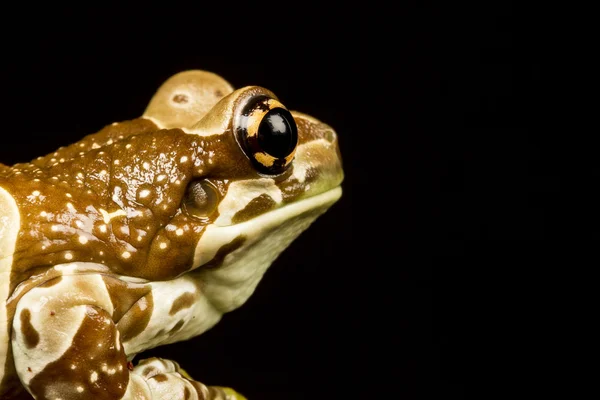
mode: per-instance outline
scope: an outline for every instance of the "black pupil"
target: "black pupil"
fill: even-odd
[[[288,156],[294,149],[297,143],[297,129],[293,118],[289,112],[282,108],[274,108],[267,113],[263,118],[259,126],[258,133],[258,143],[261,149],[271,156],[278,158],[283,158]]]

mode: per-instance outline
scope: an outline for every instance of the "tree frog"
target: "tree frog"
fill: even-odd
[[[153,399],[243,399],[232,389],[206,385],[189,377],[175,360],[152,358],[138,361],[133,358],[146,349],[192,338],[213,327],[225,313],[238,308],[247,300],[272,262],[297,236],[341,197],[343,172],[336,132],[328,125],[308,115],[287,109],[271,91],[257,85],[234,89],[225,79],[209,71],[189,70],[170,77],[158,88],[141,117],[111,124],[73,144],[27,163],[0,166],[0,399],[78,400]]]

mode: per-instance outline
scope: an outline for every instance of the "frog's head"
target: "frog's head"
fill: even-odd
[[[192,271],[205,275],[203,280],[253,288],[275,257],[318,216],[340,198],[343,175],[337,136],[331,127],[305,114],[288,110],[273,93],[261,87],[251,86],[235,90],[219,76],[205,71],[188,71],[173,76],[162,85],[151,100],[142,118],[109,125],[99,132],[30,163],[16,165],[0,173],[0,183],[15,199],[21,222],[14,261],[23,278],[34,268],[90,262],[120,275],[153,280],[170,279]]]
[[[303,113],[288,110],[271,91],[255,85],[234,90],[219,76],[203,71],[189,71],[175,75],[163,84],[151,101],[144,115],[160,127],[181,129],[188,135],[197,138],[200,145],[194,152],[196,169],[177,201],[178,207],[172,219],[181,219],[181,223],[172,221],[172,230],[184,229],[185,235],[192,235],[196,241],[191,269],[229,271],[238,275],[229,279],[256,278],[257,269],[263,271],[283,249],[317,217],[340,198],[343,175],[337,136],[331,127]],[[235,268],[243,263],[244,269]]]

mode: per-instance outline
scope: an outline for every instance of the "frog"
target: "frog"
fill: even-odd
[[[193,69],[175,73],[158,86],[141,116],[103,126],[100,130],[30,161],[0,167],[0,399],[74,400],[79,399],[201,399],[205,400],[244,399],[243,394],[230,387],[211,385],[191,377],[177,361],[158,357],[143,358],[143,351],[197,337],[217,324],[225,314],[244,305],[274,261],[303,232],[341,198],[344,175],[337,132],[328,124],[310,115],[287,108],[273,92],[258,84],[234,88],[224,77],[207,70]]]

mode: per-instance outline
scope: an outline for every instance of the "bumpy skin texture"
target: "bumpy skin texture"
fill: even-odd
[[[24,164],[0,167],[0,398],[5,399],[163,399],[243,399],[230,389],[207,386],[191,378],[173,361],[154,359],[132,363],[134,356],[149,348],[191,338],[213,327],[225,313],[243,305],[277,255],[340,197],[343,176],[336,134],[328,125],[301,113],[287,111],[273,93],[256,85],[235,90],[218,75],[203,71],[187,71],[171,77],[159,88],[142,117],[111,125],[53,153]],[[272,139],[261,120],[274,113],[276,134],[290,133],[282,128],[280,115],[289,116],[297,130],[297,143],[286,152],[274,155],[256,145]]]

